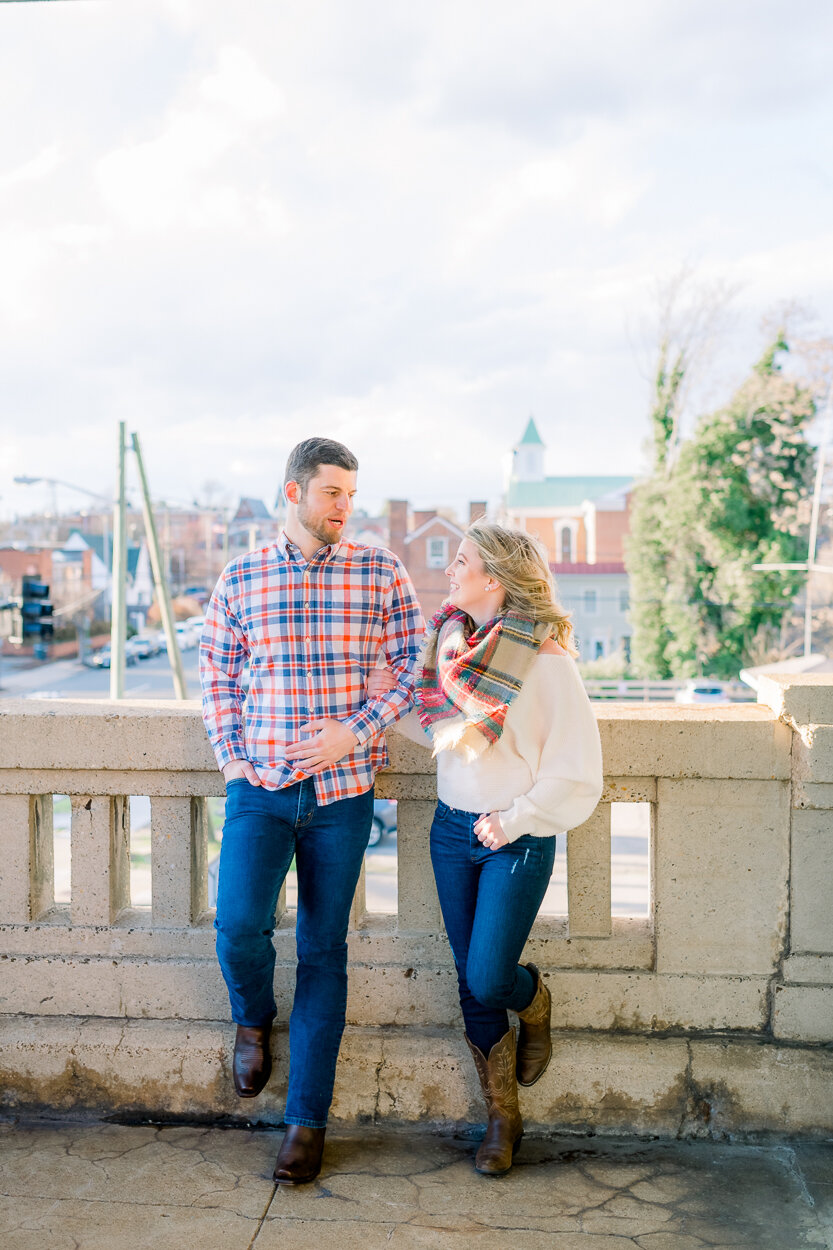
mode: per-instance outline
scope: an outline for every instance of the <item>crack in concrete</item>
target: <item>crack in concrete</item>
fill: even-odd
[[[248,1245],[247,1250],[253,1250],[253,1249],[265,1222],[270,1209],[277,1195],[278,1186],[274,1184],[272,1192],[268,1199],[265,1207],[259,1219],[257,1227]]]
[[[787,1172],[793,1177],[797,1184],[802,1199],[810,1209],[815,1209],[815,1200],[809,1188],[795,1150],[789,1147],[776,1148],[774,1153],[785,1162]]]
[[[376,1093],[373,1115],[373,1123],[376,1124],[380,1121],[381,1085],[381,1072],[385,1064],[384,1035],[380,1036],[380,1057],[375,1069]]]

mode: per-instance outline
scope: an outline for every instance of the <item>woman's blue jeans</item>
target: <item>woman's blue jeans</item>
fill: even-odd
[[[537,986],[531,973],[518,962],[547,888],[554,864],[555,836],[541,837],[526,835],[496,850],[487,849],[476,837],[473,827],[481,814],[454,809],[439,800],[431,829],[430,852],[443,916],[457,970],[461,1008],[468,1037],[486,1056],[509,1029],[507,1010],[522,1011],[531,1003]]]
[[[275,950],[272,942],[278,893],[295,855],[298,881],[296,990],[289,1023],[290,1063],[285,1123],[324,1128],[332,1098],[336,1063],[345,1023],[347,991],[347,932],[350,909],[370,833],[374,790],[319,807],[310,777],[280,790],[267,790],[238,777],[227,782],[226,812],[220,858],[216,920],[217,954],[230,999],[232,1019],[240,1025],[264,1026],[277,1014],[273,988]]]

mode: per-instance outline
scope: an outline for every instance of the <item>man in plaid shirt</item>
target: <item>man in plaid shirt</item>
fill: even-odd
[[[346,1010],[348,917],[372,825],[374,774],[388,762],[383,731],[408,711],[413,701],[413,671],[424,623],[410,578],[398,558],[384,549],[361,546],[343,539],[343,528],[352,510],[358,462],[340,442],[316,438],[303,441],[290,454],[284,479],[288,513],[285,530],[274,545],[236,558],[225,567],[209,603],[200,649],[204,722],[227,788],[216,917],[217,951],[237,1028],[233,1067],[234,1086],[241,1097],[253,1097],[263,1089],[271,1073],[270,1032],[276,1008],[273,990],[275,951],[272,943],[278,894],[294,855],[298,877],[296,990],[290,1020],[290,1069],[285,1119],[287,1130],[273,1174],[277,1183],[298,1184],[318,1175]],[[390,692],[368,699],[365,681],[382,656],[398,680]],[[251,674],[248,695],[241,689],[240,676],[248,658]]]

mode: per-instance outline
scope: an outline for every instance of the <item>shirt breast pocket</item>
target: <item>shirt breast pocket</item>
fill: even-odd
[[[330,650],[334,657],[342,656],[348,657],[358,663],[366,663],[371,652],[375,625],[371,611],[366,608],[358,606],[345,613],[343,617],[334,623],[327,639]]]

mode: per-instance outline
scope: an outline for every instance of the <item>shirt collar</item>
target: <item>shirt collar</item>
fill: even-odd
[[[307,563],[306,559],[296,544],[291,541],[284,530],[282,530],[275,544],[279,554],[289,561],[297,563]],[[312,561],[324,563],[336,557],[341,545],[341,541],[333,544],[325,544],[313,555]]]

